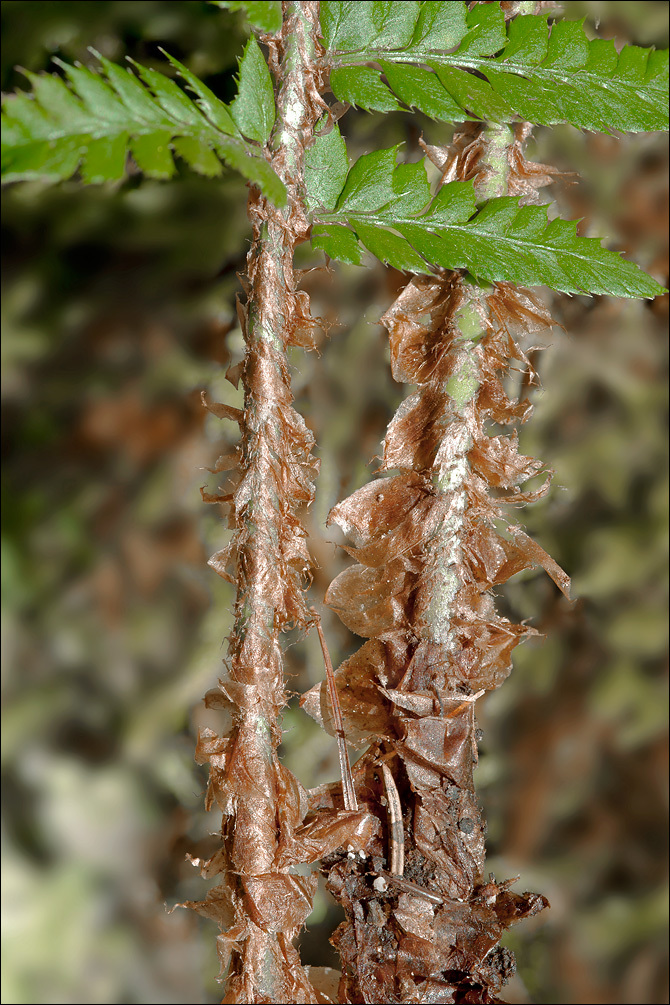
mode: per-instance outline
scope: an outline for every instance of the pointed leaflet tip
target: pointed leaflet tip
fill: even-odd
[[[263,144],[269,139],[275,119],[275,102],[272,81],[268,67],[259,45],[255,38],[249,38],[239,65],[238,92],[230,107],[232,117],[242,134],[253,140]]]

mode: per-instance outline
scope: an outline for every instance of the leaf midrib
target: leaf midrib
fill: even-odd
[[[69,130],[65,127],[57,127],[50,131],[48,135],[38,137],[33,135],[22,142],[8,144],[12,150],[31,145],[81,137],[85,140],[111,138],[127,135],[131,137],[150,135],[157,133],[169,133],[172,137],[185,136],[217,142],[224,138],[240,143],[242,142],[205,123],[201,126],[170,120],[152,124],[137,120],[121,123],[108,121],[101,123],[98,118],[89,130],[84,131],[80,128]],[[6,113],[11,124],[17,122],[10,113]]]
[[[477,218],[473,217],[469,222],[455,224],[447,223],[424,227],[440,238],[444,230],[457,231],[470,236],[474,234],[491,239],[502,240],[513,245],[517,245],[525,251],[529,248],[545,250],[555,255],[557,253],[569,255],[577,259],[594,264],[593,259],[588,256],[569,249],[558,248],[554,245],[542,243],[540,239],[531,236],[523,237],[512,237],[504,233],[493,232],[489,230],[477,229]],[[374,225],[387,229],[393,229],[404,225],[421,226],[432,222],[424,217],[395,217],[391,219],[371,213],[359,212],[342,214],[319,214],[315,221],[324,224],[341,224],[348,221],[355,228],[356,221]],[[603,250],[597,238],[579,238],[579,240],[592,240]],[[410,240],[400,233],[405,240]],[[551,221],[547,220],[547,228]]]
[[[379,63],[382,61],[427,66],[433,63],[458,68],[478,71],[486,75],[488,69],[492,68],[518,76],[533,76],[548,82],[570,84],[578,75],[588,83],[595,83],[611,90],[618,88],[628,88],[639,97],[639,89],[658,91],[660,97],[664,94],[662,73],[648,81],[630,81],[617,76],[605,77],[581,67],[572,70],[559,68],[508,62],[496,62],[494,57],[487,57],[464,59],[457,59],[447,54],[433,51],[405,51],[367,50],[359,54],[353,53],[344,60],[334,60],[330,65],[331,70],[346,66],[363,65],[373,62]]]

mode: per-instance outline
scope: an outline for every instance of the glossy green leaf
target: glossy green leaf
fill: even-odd
[[[362,265],[362,252],[355,234],[345,226],[337,225],[318,225],[313,228],[311,239],[312,245],[315,249],[322,250],[331,258],[353,265]]]
[[[392,177],[398,146],[361,155],[350,170],[338,201],[338,211],[346,213],[355,212],[371,212],[379,210],[393,202],[394,196]]]
[[[547,43],[545,31],[544,53],[543,58],[539,60],[545,68],[554,67],[560,67],[574,70],[585,65],[589,58],[589,42],[583,30],[583,20],[575,22],[560,21],[553,24]]]
[[[510,104],[495,91],[488,82],[473,74],[454,67],[436,65],[434,69],[443,86],[462,110],[488,122],[511,122],[515,116],[515,111]]]
[[[423,273],[427,271],[425,261],[418,255],[407,241],[392,232],[358,220],[355,226],[357,236],[369,250],[384,264],[388,264],[401,271],[408,271],[416,273]]]
[[[92,115],[96,117],[102,129],[102,122],[111,127],[115,125],[121,128],[127,122],[128,116],[127,110],[112,89],[98,75],[83,67],[73,67],[56,58],[53,61],[62,68],[71,82],[74,89]]]
[[[464,3],[452,3],[447,0],[423,0],[412,41],[412,48],[430,50],[451,49],[461,41],[467,32],[467,24],[466,19],[467,9]]]
[[[343,67],[333,70],[330,75],[330,85],[335,95],[339,100],[369,111],[392,111],[401,107],[390,90],[381,80],[379,71],[370,67],[357,66],[355,67]]]
[[[619,55],[611,41],[587,39],[582,21],[547,24],[547,14],[520,15],[506,24],[503,10],[498,3],[476,4],[469,12],[465,4],[432,2],[419,5],[413,37],[404,48],[397,49],[397,38],[378,33],[372,21],[372,3],[332,4],[322,3],[322,16],[330,25],[333,91],[342,100],[373,110],[393,110],[397,98],[437,119],[454,122],[472,116],[489,121],[508,121],[517,116],[533,123],[548,125],[565,122],[584,129],[646,131],[668,127],[668,88],[667,53],[626,45]],[[382,64],[387,82],[380,81],[375,68],[356,65],[364,61]]]
[[[547,15],[533,15],[516,16],[508,25],[508,38],[500,58],[504,61],[510,61],[530,67],[539,65],[547,57],[548,47]]]
[[[5,146],[12,147],[42,139],[55,139],[64,133],[62,126],[56,121],[43,109],[39,103],[23,92],[4,96],[2,101],[3,115],[2,141]]]
[[[372,20],[371,2],[362,3],[357,0],[322,0],[320,7],[320,24],[325,47],[331,51],[356,51],[366,48],[377,35]]]
[[[130,148],[133,158],[140,170],[148,176],[158,180],[167,180],[175,174],[175,167],[170,147],[171,134],[167,131],[133,137],[131,141]]]
[[[196,106],[180,88],[176,83],[157,71],[139,64],[132,60],[140,76],[152,90],[159,104],[171,120],[199,129],[205,124],[202,115]]]
[[[58,128],[66,127],[72,132],[79,132],[84,133],[94,128],[95,120],[89,109],[85,108],[81,101],[77,99],[61,78],[54,75],[26,73],[26,75],[31,83],[35,97],[41,108],[48,116],[52,124]]]
[[[124,178],[128,148],[128,135],[121,133],[111,137],[102,137],[92,142],[87,146],[85,159],[81,172],[84,183],[97,184],[109,181],[119,181]]]
[[[394,211],[399,215],[418,213],[430,202],[431,194],[424,161],[413,163],[400,164],[395,167],[392,177],[393,199]]]
[[[647,63],[649,55],[649,51],[633,45],[627,45],[622,48],[619,58],[618,72],[625,79],[633,83],[641,84],[645,81]]]
[[[382,42],[384,48],[393,49],[402,49],[409,45],[413,37],[418,14],[418,4],[412,0],[386,0],[382,2],[375,0],[369,5],[371,9],[371,21],[376,34],[373,44]]]
[[[321,206],[326,210],[333,209],[345,183],[349,167],[345,144],[338,126],[334,123],[330,131],[317,135],[305,154],[305,181],[307,204],[310,209]]]
[[[130,114],[136,121],[141,122],[154,126],[164,126],[169,129],[172,124],[170,118],[151,96],[129,69],[122,68],[96,53],[110,82]]]
[[[282,11],[281,0],[209,0],[219,7],[235,11],[242,10],[251,24],[265,33],[273,34],[279,31],[282,25]]]
[[[437,228],[463,222],[473,217],[477,210],[477,203],[475,191],[471,181],[465,182],[451,182],[442,186],[438,191],[430,206],[430,220]]]
[[[396,64],[383,61],[381,64],[390,86],[398,97],[408,106],[417,108],[433,119],[445,121],[461,121],[467,118],[467,114],[443,86],[436,74],[422,68],[404,64]]]
[[[222,136],[217,140],[215,145],[216,151],[226,164],[233,168],[258,187],[271,202],[278,206],[285,206],[287,198],[286,188],[267,161],[255,155],[240,142],[232,138]]]
[[[86,146],[86,138],[79,136],[65,138],[57,144],[43,140],[30,141],[16,146],[8,146],[3,142],[1,158],[3,179],[8,182],[30,180],[49,182],[59,181],[71,177],[79,166]],[[3,126],[3,139],[7,131]]]
[[[547,206],[520,206],[517,196],[493,199],[477,212],[474,187],[471,182],[456,182],[443,186],[432,200],[423,164],[395,164],[397,147],[363,156],[352,166],[334,212],[316,214],[318,223],[328,225],[327,235],[332,242],[333,225],[344,224],[378,257],[400,269],[429,273],[433,267],[466,269],[484,281],[509,281],[527,286],[546,285],[565,292],[607,294],[626,297],[652,297],[664,291],[656,281],[615,253],[603,248],[598,239],[578,237],[575,221],[547,220]],[[338,241],[351,262],[351,240],[335,229],[335,240],[327,254],[338,258]]]
[[[275,120],[275,106],[273,86],[267,63],[255,38],[250,38],[246,46],[240,64],[238,92],[230,107],[230,111],[233,119],[242,134],[261,143],[267,142]]]
[[[201,81],[185,66],[165,51],[161,50],[190,88],[197,97],[196,102],[213,125],[224,134],[231,135],[240,135],[237,127],[226,105]]]
[[[320,7],[320,22],[325,45],[330,52],[387,52],[397,50],[412,52],[449,49],[457,45],[467,31],[466,17],[467,8],[465,3],[446,0],[428,0],[422,3],[393,0],[389,2],[342,2],[338,0],[322,0]]]
[[[186,136],[174,139],[172,143],[173,150],[197,172],[208,177],[216,177],[222,173],[221,163],[209,145],[197,137]]]
[[[460,59],[487,56],[491,56],[504,47],[507,41],[504,13],[498,2],[497,3],[477,4],[467,13],[467,31],[458,49],[456,54]]]
[[[80,168],[83,182],[98,183],[122,179],[129,153],[141,171],[154,178],[167,179],[175,173],[172,149],[195,170],[211,178],[221,173],[221,161],[236,169],[278,204],[285,204],[286,189],[256,146],[244,141],[225,104],[181,63],[167,56],[196,96],[194,102],[175,82],[156,70],[138,65],[138,76],[98,55],[106,78],[83,67],[74,67],[61,63],[68,81],[52,75],[28,75],[34,91],[3,97],[2,159],[3,181],[34,179],[53,181],[69,178]],[[264,135],[271,126],[274,108],[269,72],[255,41],[243,61],[244,92],[238,113],[255,135]],[[261,61],[260,78],[264,83],[258,95],[251,95],[254,80],[260,76],[253,47]],[[340,181],[347,175],[345,166]]]

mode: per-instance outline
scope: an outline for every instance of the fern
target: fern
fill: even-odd
[[[130,156],[148,176],[167,180],[176,170],[173,154],[209,178],[231,165],[252,183],[248,210],[253,232],[239,317],[247,348],[243,365],[244,409],[204,402],[215,415],[238,422],[242,439],[234,455],[223,455],[216,471],[240,462],[237,483],[204,500],[226,504],[233,538],[209,563],[237,587],[226,678],[205,697],[208,707],[236,709],[230,734],[200,733],[196,759],[211,766],[207,802],[223,812],[223,846],[200,868],[220,881],[194,908],[220,925],[218,946],[228,1002],[429,1001],[496,1002],[508,968],[494,948],[506,926],[543,908],[545,900],[484,879],[483,822],[473,793],[474,700],[509,674],[511,651],[530,629],[499,616],[488,591],[521,570],[540,564],[566,594],[569,578],[516,523],[499,532],[505,505],[533,501],[549,486],[524,492],[523,483],[543,470],[540,462],[519,454],[516,434],[490,436],[486,426],[528,419],[530,404],[509,398],[502,383],[514,360],[526,360],[514,336],[552,324],[545,307],[518,284],[628,297],[650,297],[664,291],[654,279],[538,204],[536,189],[552,180],[552,169],[524,161],[521,148],[532,124],[571,123],[582,128],[644,130],[664,125],[667,54],[586,38],[582,22],[548,25],[546,15],[521,16],[507,23],[502,5],[452,2],[215,2],[239,10],[265,35],[270,64],[253,36],[241,57],[237,97],[227,106],[179,61],[167,57],[195,97],[153,68],[127,72],[100,56],[102,73],[60,63],[65,77],[27,74],[34,90],[6,97],[3,120],[3,177],[8,181],[81,179],[89,183],[120,181]],[[374,741],[339,785],[305,792],[278,757],[280,708],[285,704],[280,633],[292,625],[307,629],[315,623],[302,588],[311,567],[298,507],[312,502],[317,467],[312,432],[293,406],[287,349],[309,343],[314,320],[294,262],[296,247],[311,237],[312,247],[346,263],[362,264],[363,248],[401,271],[416,273],[385,315],[394,378],[416,385],[388,426],[380,477],[334,508],[330,517],[355,538],[356,565],[337,576],[325,599],[349,627],[370,640],[334,674],[326,661],[330,687],[305,696],[305,707],[326,724],[329,701],[342,754],[345,729]],[[363,154],[353,165],[326,99],[328,76],[335,98],[368,109],[418,108],[433,118],[456,122],[483,119],[480,131],[458,133],[446,162],[423,146],[440,171],[440,184],[431,188],[426,163],[398,163],[398,146]],[[319,989],[318,975],[303,968],[292,940],[309,914],[317,877],[304,867],[319,860],[348,917],[335,936],[344,964],[339,991]],[[343,716],[334,715],[339,682]]]
[[[233,11],[243,10],[251,25],[263,32],[272,33],[277,32],[281,29],[282,21],[282,9],[281,0],[209,0],[216,6]]]
[[[399,101],[436,119],[456,122],[474,118],[508,122],[516,115],[535,124],[547,125],[566,122],[584,129],[641,131],[668,128],[667,53],[627,45],[619,55],[612,40],[588,40],[581,22],[558,22],[548,29],[546,15],[525,15],[513,19],[506,29],[504,13],[498,3],[476,4],[468,12],[466,4],[439,0],[364,4],[326,0],[322,6],[322,27],[329,54],[331,88],[339,99],[372,111],[399,108]],[[357,64],[375,62],[387,79],[383,83],[378,70]]]
[[[193,101],[174,81],[158,71],[135,64],[140,78],[96,53],[104,71],[105,77],[81,66],[70,66],[56,59],[66,76],[27,74],[33,88],[32,94],[17,93],[4,98],[2,121],[2,172],[4,182],[28,180],[58,181],[72,177],[80,168],[82,180],[90,184],[118,181],[125,177],[129,153],[141,171],[151,178],[168,179],[175,173],[174,152],[198,173],[214,178],[222,173],[222,162],[237,170],[277,204],[285,202],[285,188],[263,156],[261,146],[269,137],[275,114],[273,90],[268,68],[255,39],[250,40],[241,59],[238,95],[228,107],[188,69],[170,55],[166,56],[196,96]]]
[[[545,285],[569,293],[589,292],[627,297],[657,296],[664,289],[632,263],[601,247],[600,240],[576,236],[576,222],[547,219],[546,207],[519,205],[518,197],[493,198],[478,212],[474,187],[471,182],[453,182],[442,187],[432,198],[424,163],[396,164],[398,146],[361,156],[347,174],[335,127],[326,139],[316,142],[312,158],[313,168],[307,177],[313,203],[320,198],[330,205],[339,182],[345,182],[330,213],[316,213],[312,242],[332,258],[359,265],[363,262],[359,241],[376,257],[398,269],[418,273],[428,273],[436,266],[448,269],[466,268],[478,278],[491,281],[511,281],[526,285]]]

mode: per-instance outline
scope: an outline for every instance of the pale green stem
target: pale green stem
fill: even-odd
[[[461,584],[458,569],[462,556],[462,531],[467,500],[465,485],[469,472],[468,453],[473,444],[470,430],[473,405],[479,386],[479,359],[474,347],[485,332],[484,316],[486,295],[490,290],[471,281],[464,284],[465,301],[452,319],[460,333],[451,352],[456,354],[456,364],[446,386],[452,405],[453,416],[438,455],[433,481],[436,490],[449,498],[449,508],[439,533],[429,549],[437,560],[439,581],[435,585],[432,602],[426,614],[432,641],[449,646],[454,642],[450,631],[454,601]],[[487,177],[477,190],[479,203],[506,194],[509,170],[508,149],[514,138],[513,130],[507,125],[490,124],[485,127]]]

